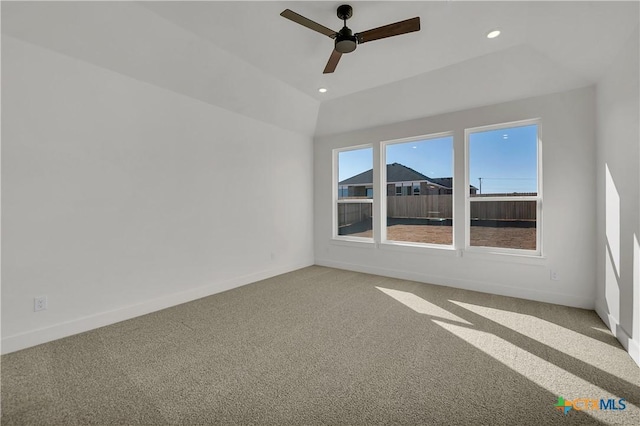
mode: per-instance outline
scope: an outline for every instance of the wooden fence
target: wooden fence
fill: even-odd
[[[452,218],[452,195],[431,195],[387,196],[387,216],[397,218]]]
[[[452,195],[389,196],[387,198],[387,216],[395,218],[452,218]],[[507,220],[536,220],[536,201],[506,201],[471,202],[471,208],[470,217],[474,219]]]
[[[453,215],[452,206],[452,194],[442,195],[392,196],[387,196],[387,218],[432,218],[451,219]],[[507,200],[503,201],[493,201],[471,202],[470,218],[480,220],[521,220],[528,221],[535,220],[537,212],[536,201],[520,201]],[[338,226],[345,226],[369,220],[373,216],[372,203],[338,203]]]
[[[338,203],[338,225],[339,227],[358,223],[370,219],[373,215],[372,209],[373,203]]]
[[[471,202],[471,207],[470,218],[482,220],[487,219],[491,220],[495,219],[500,220],[523,220],[527,221],[536,220],[537,209],[537,205],[536,201],[489,201],[485,202]]]

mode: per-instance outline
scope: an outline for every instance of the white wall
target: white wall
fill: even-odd
[[[639,35],[636,30],[609,69],[597,85],[597,120],[598,124],[597,141],[597,232],[597,301],[596,310],[629,352],[634,360],[640,365],[640,146],[640,96]]]
[[[214,293],[313,263],[312,140],[308,134],[288,129],[171,90],[7,35],[2,36],[2,349],[5,353]],[[33,313],[33,297],[47,295],[49,310]],[[279,99],[259,106],[264,109],[284,107]],[[233,75],[216,82],[222,92]],[[269,82],[263,80],[264,90],[270,92]]]
[[[591,87],[408,121],[315,138],[314,150],[315,178],[315,247],[316,263],[331,266],[499,294],[593,309],[595,297],[595,107],[595,88]],[[457,153],[464,152],[464,128],[541,117],[540,135],[543,147],[543,259],[522,258],[504,255],[483,254],[464,252],[461,257],[456,257],[457,251],[408,247],[399,248],[372,244],[332,241],[332,149],[368,143],[374,143],[374,162],[377,162],[379,141],[450,131],[454,131],[454,148]],[[454,203],[454,220],[463,223],[465,201],[463,191],[456,191]],[[458,154],[455,165],[455,179],[459,188],[464,179],[464,158]],[[464,235],[460,232],[455,235],[456,246],[464,248]],[[550,269],[558,270],[560,281],[550,281]],[[386,100],[392,104],[396,99],[392,97]]]
[[[211,40],[193,32],[189,26],[183,27],[149,10],[143,2],[85,2],[2,2],[2,33],[165,89],[224,108],[278,127],[311,136],[315,128],[319,102],[235,55],[233,50],[226,50],[225,39]]]

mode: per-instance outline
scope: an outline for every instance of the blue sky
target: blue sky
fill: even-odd
[[[479,178],[482,178],[482,193],[525,192],[535,192],[537,188],[537,124],[519,127],[471,133],[469,143],[469,156],[470,184],[479,187]],[[449,177],[453,176],[453,137],[441,138],[387,145],[386,164],[397,162],[433,178]],[[349,151],[339,152],[339,182],[373,168],[373,152],[372,147]]]
[[[472,133],[469,140],[469,162],[470,184],[479,187],[479,178],[482,178],[482,193],[537,192],[537,124],[511,128]]]
[[[387,164],[397,162],[413,169],[430,177],[452,177],[453,163],[453,137],[442,138],[387,145]],[[372,147],[358,150],[339,152],[339,182],[372,168],[373,160],[373,154]]]
[[[429,177],[437,178],[453,176],[453,137],[445,137],[443,138],[431,139],[420,141],[387,145],[386,164],[399,163],[411,168]]]
[[[361,149],[339,152],[338,160],[339,181],[341,181],[373,168],[373,148],[364,148],[366,149]]]

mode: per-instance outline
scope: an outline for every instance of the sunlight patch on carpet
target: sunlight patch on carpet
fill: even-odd
[[[549,391],[555,396],[570,400],[585,398],[598,399],[602,398],[619,400],[621,398],[630,397],[630,395],[614,395],[610,392],[571,373],[493,334],[433,319],[433,322],[525,377],[529,380]],[[638,408],[626,401],[626,411],[616,412],[601,410],[582,410],[582,412],[599,420],[607,422],[615,421],[624,424],[631,418],[637,418]],[[553,412],[555,400],[549,400],[549,410]]]
[[[416,312],[433,316],[448,320],[462,323],[472,325],[471,323],[434,304],[427,301],[420,297],[408,292],[391,289],[376,287],[379,290],[405,305]]]
[[[623,375],[611,368],[610,360],[621,350],[616,347],[559,325],[537,317],[525,314],[450,300],[450,302],[524,335],[541,343],[556,349],[570,356],[626,380]]]

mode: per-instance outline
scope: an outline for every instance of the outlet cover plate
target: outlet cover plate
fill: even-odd
[[[34,312],[43,311],[41,310],[46,310],[48,305],[46,296],[40,296],[42,297],[38,297],[34,298]]]

